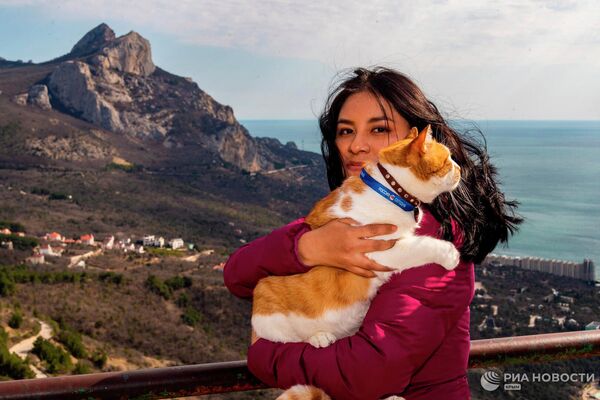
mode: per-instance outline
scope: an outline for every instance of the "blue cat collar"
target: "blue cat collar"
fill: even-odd
[[[365,169],[363,168],[360,173],[360,177],[363,182],[377,193],[389,201],[393,203],[405,211],[409,212],[415,210],[415,207],[397,194],[392,192],[386,187],[371,176],[367,173]]]

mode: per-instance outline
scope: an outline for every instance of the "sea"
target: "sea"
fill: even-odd
[[[493,253],[517,256],[531,256],[580,262],[585,258],[592,259],[596,267],[596,279],[600,279],[600,121],[543,121],[485,120],[481,121],[456,121],[452,124],[460,130],[478,128],[484,137],[469,133],[480,140],[485,139],[491,160],[498,170],[500,185],[506,197],[520,202],[518,213],[526,219],[518,231],[509,241],[508,246],[499,245]],[[299,149],[320,153],[320,133],[316,120],[246,120],[241,122],[249,131],[252,136],[278,138],[282,143],[295,142]]]

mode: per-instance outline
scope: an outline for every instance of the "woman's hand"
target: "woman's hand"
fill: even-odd
[[[358,275],[370,278],[375,276],[374,271],[386,272],[392,270],[368,258],[364,253],[387,250],[395,244],[396,240],[385,240],[367,239],[371,237],[390,234],[396,231],[397,226],[389,224],[372,224],[359,226],[357,222],[349,218],[333,220],[320,227],[305,233],[299,239],[297,252],[301,262],[308,266],[314,266],[321,265],[341,268]]]

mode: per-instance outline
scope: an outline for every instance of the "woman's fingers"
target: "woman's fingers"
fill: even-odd
[[[369,224],[367,225],[355,227],[357,233],[360,237],[365,238],[377,236],[385,235],[393,233],[397,230],[397,226],[392,224]]]
[[[359,226],[360,224],[355,220],[351,218],[341,218],[336,220],[338,221],[348,225],[355,226]]]
[[[363,255],[361,261],[359,265],[361,268],[371,270],[383,272],[388,272],[394,270],[385,266],[380,264],[368,258],[367,256]]]
[[[351,266],[352,267],[348,267],[344,268],[345,270],[360,276],[362,276],[366,278],[371,278],[376,276],[376,275],[373,271],[359,267]]]

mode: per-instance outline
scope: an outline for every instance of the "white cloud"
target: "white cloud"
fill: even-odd
[[[503,2],[489,0],[419,1],[377,0],[366,2],[361,0],[337,1],[289,1],[267,0],[253,3],[243,0],[168,1],[160,0],[107,1],[71,0],[59,3],[46,0],[29,0],[25,4],[41,7],[56,18],[85,18],[95,21],[106,19],[126,21],[142,30],[146,28],[169,34],[185,43],[238,48],[265,55],[293,57],[317,60],[334,67],[389,62],[402,64],[427,61],[437,67],[444,65],[465,65],[530,64],[541,65],[563,61],[565,56],[599,66],[598,33],[600,29],[600,3],[594,1],[552,0],[544,1],[538,0]],[[15,5],[13,0],[0,0],[0,4]]]
[[[71,0],[59,2],[44,0],[0,0],[0,5],[36,10],[59,22],[89,21],[90,28],[102,21],[118,24],[148,36],[154,33],[166,34],[170,43],[236,49],[259,58],[298,61],[290,70],[251,81],[237,71],[244,69],[244,65],[227,68],[233,89],[224,93],[222,80],[211,90],[246,116],[264,116],[258,110],[263,109],[275,116],[297,116],[308,109],[307,100],[324,96],[321,89],[336,71],[349,66],[382,64],[396,68],[412,76],[437,103],[468,118],[547,118],[558,119],[599,118],[600,86],[597,71],[600,66],[600,2],[593,0],[512,0],[501,2],[493,0],[347,0],[263,1],[229,0],[177,1],[153,0],[107,1]],[[263,98],[273,100],[268,105],[250,96],[259,84],[271,93]],[[186,73],[200,80],[208,78],[191,66]],[[187,56],[179,53],[175,58],[174,72]]]

